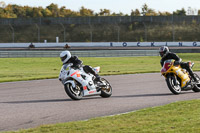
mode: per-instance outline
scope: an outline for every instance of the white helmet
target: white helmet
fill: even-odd
[[[159,50],[160,56],[162,57],[166,56],[169,52],[169,48],[166,46],[162,46]]]
[[[62,51],[60,54],[61,62],[62,60],[63,64],[67,62],[71,57],[71,53],[68,51]]]

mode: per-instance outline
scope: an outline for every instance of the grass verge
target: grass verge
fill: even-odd
[[[191,100],[193,101],[179,102],[170,104],[163,106],[153,108],[149,108],[126,114],[118,115],[110,117],[103,117],[91,119],[87,121],[70,122],[52,125],[46,125],[31,129],[17,131],[17,133],[38,133],[45,132],[50,133],[54,132],[59,133],[89,133],[108,132],[112,133],[117,132],[179,132],[195,132],[195,133],[200,131],[200,100]],[[0,82],[11,81],[28,80],[37,79],[54,78],[58,77],[59,71],[62,64],[58,58],[0,58]],[[159,72],[161,67],[159,62],[161,57],[113,57],[111,58],[81,58],[84,62],[84,64],[93,66],[101,66],[101,75],[125,74],[136,73]],[[200,69],[200,54],[178,54],[184,61],[192,60],[196,63],[194,70],[199,71]],[[12,131],[7,133],[13,133]]]
[[[193,100],[189,101],[185,101],[173,103],[167,105],[151,108],[144,109],[134,112],[113,116],[94,118],[87,121],[82,121],[63,123],[51,125],[45,125],[35,128],[24,130],[17,131],[16,133],[42,133],[40,132],[50,133],[54,132],[59,133],[104,133],[102,132],[109,133],[115,133],[146,132],[166,132],[166,133],[170,132],[179,133],[177,132],[184,133],[193,132],[195,133],[200,132],[200,100]],[[9,133],[15,133],[13,132],[6,132]]]
[[[57,78],[62,64],[59,58],[0,58],[0,82],[16,81],[27,80],[43,79],[52,78]],[[161,68],[160,63],[160,57],[152,56],[146,56],[144,57],[110,57],[104,58],[86,57],[80,58],[84,63],[86,65],[97,66],[101,66],[101,70],[100,75],[108,75],[125,74],[144,73],[159,72]],[[197,54],[191,53],[193,54],[179,54],[183,61],[187,61],[190,60],[195,62],[194,70],[199,71],[200,69],[200,54],[196,53]]]

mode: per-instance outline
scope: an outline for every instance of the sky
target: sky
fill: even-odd
[[[162,12],[167,11],[171,13],[174,11],[179,10],[183,8],[187,11],[189,6],[193,9],[199,10],[200,8],[200,0],[0,0],[0,1],[4,1],[7,4],[15,4],[23,6],[27,6],[26,5],[34,7],[42,6],[44,8],[52,3],[57,4],[59,7],[64,6],[68,9],[70,9],[74,11],[79,11],[82,6],[84,6],[84,7],[92,10],[96,13],[100,11],[100,9],[108,9],[112,12],[118,13],[121,12],[124,14],[126,14],[130,15],[131,11],[132,10],[139,9],[141,12],[141,8],[144,3],[145,3],[149,6],[147,7],[154,9],[157,13],[157,11],[161,11]]]

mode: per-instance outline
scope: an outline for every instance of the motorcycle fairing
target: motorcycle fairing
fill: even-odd
[[[175,71],[172,72],[175,73],[181,80],[181,88],[184,88],[190,80],[190,79],[188,75],[189,74],[183,73],[181,66],[180,68],[180,66],[176,67],[174,66],[171,68]]]
[[[75,80],[81,84],[83,88],[83,96],[86,96],[98,94],[98,95],[102,93],[101,92],[97,92],[96,90],[96,86],[95,86],[91,75],[84,72],[83,68],[80,68],[80,70],[75,69],[71,69],[70,71],[63,70],[65,68],[66,70],[66,67],[62,67],[64,68],[61,70],[61,73],[59,77],[60,78],[65,81],[64,84],[69,83],[71,83],[73,88],[77,87],[76,86],[75,81],[73,80]],[[68,79],[69,77],[73,79],[72,80],[68,80],[66,81],[67,77]],[[85,78],[83,79],[81,75],[84,75]]]
[[[75,71],[75,72],[71,74],[71,77],[75,75],[78,77],[80,77],[80,71],[79,70]]]
[[[176,66],[173,65],[174,61],[175,60],[170,59],[172,60],[167,60],[165,61],[162,69],[161,70],[162,75],[166,76],[165,77],[165,79],[168,73],[172,73],[178,76],[181,80],[181,88],[187,87],[186,86],[187,84],[190,80],[189,75],[187,73],[183,73],[182,69],[180,65]]]
[[[171,60],[167,60],[164,64],[161,70],[161,73],[167,72],[171,66],[172,64]]]
[[[99,67],[94,67],[93,70],[97,73],[101,72],[100,71],[100,67],[98,66]]]

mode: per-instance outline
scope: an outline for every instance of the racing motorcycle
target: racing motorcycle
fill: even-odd
[[[95,81],[95,76],[89,73],[86,73],[83,68],[84,67],[76,68],[70,67],[74,64],[69,64],[67,65],[63,65],[60,72],[59,79],[62,83],[64,86],[65,91],[70,98],[74,100],[79,100],[83,98],[81,97],[90,96],[99,95],[104,98],[110,97],[112,94],[112,88],[110,84],[106,79],[102,78],[101,79],[100,81]],[[95,67],[93,68],[96,73],[99,73],[100,69],[100,67]]]
[[[161,70],[161,74],[165,77],[167,85],[170,90],[173,94],[180,94],[182,90],[183,91],[193,90],[195,92],[200,92],[200,79],[199,77],[195,72],[194,75],[198,81],[196,83],[194,80],[185,69],[182,69],[180,65],[174,65],[175,60],[171,59],[165,61],[163,66]],[[192,68],[194,64],[195,63],[188,62],[190,67]]]

